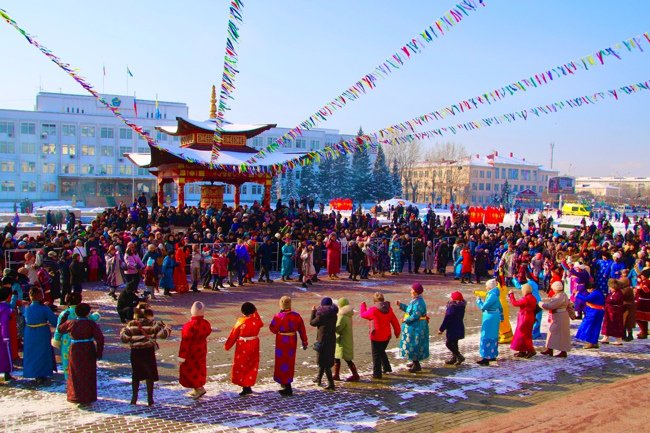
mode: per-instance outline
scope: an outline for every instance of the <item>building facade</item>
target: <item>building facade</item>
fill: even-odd
[[[508,182],[510,193],[509,201],[513,205],[518,196],[537,194],[539,201],[547,189],[549,178],[558,175],[557,171],[547,169],[540,164],[516,157],[511,152],[507,157],[495,152],[487,156],[473,155],[457,160],[424,161],[415,165],[410,174],[408,183],[403,188],[409,199],[421,203],[457,204],[482,206],[499,203],[503,195],[503,188]]]
[[[105,197],[132,198],[134,189],[149,194],[155,189],[155,180],[146,169],[136,169],[132,163],[124,159],[123,154],[129,152],[149,152],[147,142],[117,119],[110,111],[101,105],[91,96],[41,92],[37,94],[35,111],[0,109],[0,201],[17,201],[27,198],[33,201],[70,200],[74,197],[88,206],[99,205],[106,202]],[[154,126],[162,124],[174,124],[177,116],[188,116],[188,106],[183,103],[135,99],[131,96],[115,95],[101,95],[119,109],[128,118],[133,119],[153,136],[156,140],[163,141],[174,138],[155,131]]]
[[[622,203],[643,203],[647,202],[650,195],[650,177],[576,177],[576,194],[589,194],[596,198],[607,199],[607,201]]]
[[[138,168],[123,156],[127,153],[148,153],[149,148],[146,142],[91,96],[42,92],[38,92],[34,111],[0,109],[0,202],[16,202],[27,198],[34,201],[69,200],[75,199],[89,206],[111,205],[113,201],[130,200],[135,193],[145,192],[149,197],[157,190],[156,181],[146,168]],[[188,107],[185,103],[135,99],[132,95],[101,95],[119,109],[122,114],[144,128],[157,142],[178,144],[179,138],[157,131],[154,127],[175,125],[177,117],[188,118]],[[322,148],[354,136],[341,134],[335,129],[315,129],[303,132],[301,137],[287,144],[286,151],[307,151]],[[288,132],[288,128],[274,128],[247,141],[247,146],[261,149]],[[244,184],[241,188],[241,201],[248,202],[261,199],[264,189],[258,184]],[[201,182],[185,186],[185,198],[188,203],[194,204],[200,200]],[[226,185],[224,200],[233,201],[234,188]]]

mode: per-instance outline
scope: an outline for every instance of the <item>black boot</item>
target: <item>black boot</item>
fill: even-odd
[[[334,366],[334,372],[333,379],[336,381],[340,381],[340,375],[341,363],[340,359],[335,359]]]
[[[422,370],[419,362],[418,360],[414,360],[411,368],[409,368],[409,372],[414,373]]]
[[[457,358],[454,354],[450,359],[445,361],[445,364],[448,365],[452,365],[456,364],[457,360]]]
[[[284,385],[284,388],[279,391],[279,394],[283,396],[291,396],[293,395],[292,388],[291,384]]]
[[[243,387],[241,392],[239,394],[240,396],[244,396],[250,394],[254,393],[253,392],[251,387]]]
[[[322,386],[322,378],[324,374],[324,368],[319,368],[319,371],[316,378],[312,381],[318,386]]]
[[[335,390],[335,386],[332,373],[331,368],[328,368],[324,370],[328,381],[328,386],[324,388],[327,390]]]
[[[154,404],[153,394],[154,390],[154,384],[153,380],[148,379],[146,382],[147,396],[148,406],[153,406]]]
[[[131,405],[135,405],[137,404],[139,389],[139,381],[132,381],[132,398],[130,403]]]

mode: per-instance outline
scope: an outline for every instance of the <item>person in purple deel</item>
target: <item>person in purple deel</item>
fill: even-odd
[[[308,346],[308,340],[304,323],[302,317],[296,312],[291,310],[291,298],[288,296],[283,296],[279,303],[281,311],[274,316],[269,327],[271,332],[276,334],[275,365],[274,370],[274,380],[280,384],[282,389],[278,392],[283,396],[290,396],[293,394],[291,382],[293,382],[298,333],[305,351]]]

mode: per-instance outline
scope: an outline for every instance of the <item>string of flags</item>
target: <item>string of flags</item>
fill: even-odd
[[[485,6],[484,0],[464,0],[432,23],[429,27],[416,35],[396,52],[388,56],[384,62],[376,67],[373,71],[365,75],[346,90],[319,109],[305,120],[272,143],[262,149],[247,161],[248,165],[254,163],[269,153],[276,151],[287,142],[293,140],[302,135],[303,131],[315,128],[319,123],[327,121],[330,116],[350,103],[355,101],[377,87],[379,80],[385,79],[395,71],[399,70],[410,60],[433,42],[442,37],[472,12],[479,11],[479,6]]]
[[[226,41],[223,72],[220,89],[215,122],[215,130],[210,163],[213,167],[219,155],[219,150],[222,144],[222,128],[226,111],[230,111],[229,100],[234,99],[232,95],[235,88],[235,76],[239,72],[237,68],[238,60],[238,56],[235,47],[239,39],[239,29],[238,24],[243,21],[241,11],[244,6],[242,0],[232,0],[229,9],[229,18],[227,31],[228,35]]]

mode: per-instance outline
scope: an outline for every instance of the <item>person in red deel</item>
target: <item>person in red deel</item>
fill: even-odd
[[[537,302],[535,298],[532,294],[532,287],[528,284],[521,285],[522,298],[517,301],[512,290],[508,294],[511,304],[515,306],[519,307],[516,330],[510,348],[518,352],[513,356],[518,357],[529,358],[535,355],[536,353],[533,343],[532,335],[536,317],[535,313]]]
[[[184,325],[182,329],[179,353],[180,370],[179,381],[182,386],[188,388],[192,388],[191,392],[187,394],[190,398],[198,399],[206,393],[204,386],[207,379],[207,369],[206,365],[207,349],[207,338],[212,332],[210,323],[204,319],[204,304],[197,301],[191,306],[191,320]]]
[[[460,282],[463,283],[467,282],[468,283],[472,283],[472,278],[471,278],[473,262],[473,257],[468,245],[465,245],[461,253],[462,258],[461,273],[461,278]]]
[[[256,382],[259,366],[259,340],[258,335],[263,323],[254,305],[249,302],[244,302],[241,307],[241,311],[243,316],[238,319],[231,332],[224,346],[224,350],[230,350],[236,343],[235,356],[232,367],[231,380],[233,384],[241,386],[242,390],[238,395],[243,396],[253,393],[252,387]]]

